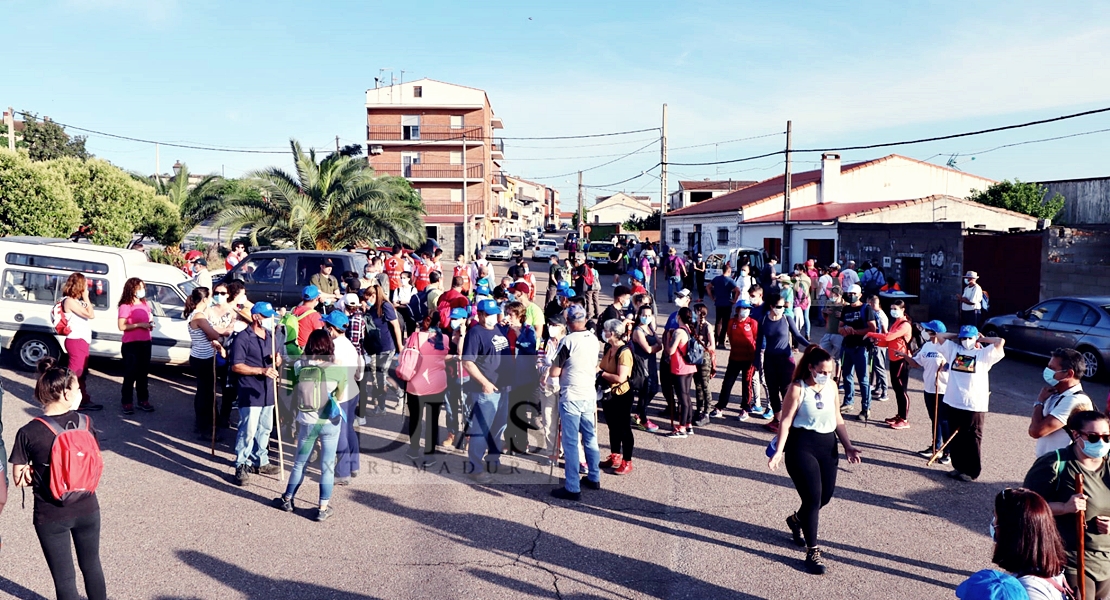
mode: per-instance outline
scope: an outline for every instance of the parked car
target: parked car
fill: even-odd
[[[486,259],[491,260],[511,260],[513,252],[509,240],[504,238],[495,238],[490,240],[483,250]]]
[[[122,333],[117,326],[117,301],[127,278],[136,277],[143,279],[154,319],[152,361],[175,364],[188,363],[190,340],[186,316],[182,314],[186,297],[193,291],[194,283],[180,269],[164,264],[152,263],[139,251],[74,242],[64,239],[15,236],[0,238],[3,274],[0,278],[0,346],[9,351],[17,367],[34,371],[38,361],[47,356],[60,357],[65,338],[56,334],[51,321],[52,308],[60,299],[63,285],[71,273],[80,272],[86,276],[95,317],[89,323],[92,329],[91,356],[115,358],[121,356]]]
[[[300,303],[303,288],[308,285],[312,276],[318,273],[323,260],[330,257],[335,263],[331,274],[339,280],[344,270],[362,274],[368,261],[365,254],[353,252],[298,250],[268,250],[251,253],[226,274],[223,281],[228,282],[234,279],[240,279],[247,283],[247,298],[252,302],[267,301],[278,307],[292,308]]]
[[[523,256],[525,245],[524,238],[518,234],[511,234],[506,236],[506,238],[509,242],[512,256]]]
[[[1086,377],[1094,379],[1107,376],[1106,366],[1110,363],[1110,296],[1094,297],[1058,297],[1041,302],[1027,310],[1019,311],[1015,315],[997,316],[990,319],[982,326],[983,335],[1000,336],[1006,340],[1006,349],[1047,358],[1055,348],[1076,348],[1084,357],[1087,364]]]
[[[706,257],[706,280],[709,281],[722,274],[725,263],[732,265],[732,277],[738,276],[740,265],[747,261],[751,268],[750,272],[754,276],[758,276],[764,265],[765,256],[763,251],[757,248],[739,247],[737,248],[717,248]]]
[[[573,245],[577,244],[578,236],[578,232],[573,232],[568,233],[564,241],[564,250],[571,250]]]
[[[537,243],[533,251],[533,261],[549,260],[551,256],[557,256],[559,252],[557,241],[547,238],[540,238]]]
[[[586,256],[587,260],[593,261],[596,267],[600,272],[615,267],[610,259],[610,253],[615,247],[614,243],[609,242],[591,241]]]

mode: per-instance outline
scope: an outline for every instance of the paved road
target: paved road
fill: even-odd
[[[914,453],[930,440],[918,378],[912,381],[911,429],[902,431],[850,421],[849,433],[865,453],[862,465],[841,464],[836,497],[822,513],[821,532],[830,570],[825,577],[808,576],[802,569],[802,553],[792,546],[783,520],[799,499],[784,471],[768,473],[763,450],[770,437],[757,421],[721,420],[680,441],[637,431],[636,470],[627,477],[602,476],[603,491],[586,492],[580,504],[551,500],[548,472],[521,459],[519,471],[483,488],[462,483],[460,455],[453,455],[432,472],[420,472],[404,459],[399,434],[404,419],[396,407],[363,431],[362,475],[349,488],[336,488],[336,517],[322,525],[312,521],[318,488],[310,481],[300,491],[297,512],[291,516],[268,506],[284,487],[276,478],[255,477],[247,488],[233,486],[229,445],[219,445],[213,458],[206,444],[192,439],[192,377],[180,368],[157,368],[153,380],[154,413],[123,417],[117,409],[120,374],[114,361],[94,361],[90,394],[111,408],[93,417],[102,432],[106,469],[99,493],[103,511],[102,553],[111,597],[124,599],[293,598],[943,598],[968,574],[990,566],[991,545],[986,535],[994,492],[1019,483],[1032,460],[1033,443],[1025,433],[1030,405],[1040,383],[1041,362],[1009,357],[992,371],[993,394],[984,443],[986,469],[978,483],[955,483]],[[52,585],[31,525],[31,509],[21,510],[17,491],[0,520],[4,543],[0,593],[19,598],[52,597]],[[28,374],[5,369],[4,437],[10,446],[17,428],[34,415]],[[894,415],[894,401],[875,406],[876,420]],[[1096,402],[1107,396],[1106,384],[1088,386]],[[602,425],[603,454],[608,441]]]

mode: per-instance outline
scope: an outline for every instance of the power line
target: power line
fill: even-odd
[[[713,146],[731,143],[771,137],[785,134],[785,131],[781,132],[778,132],[729,140],[714,142],[671,148],[668,150],[679,150],[703,147]],[[667,163],[671,165],[675,163]]]
[[[980,155],[1004,148],[1043,142],[1052,141],[1088,135],[1107,132],[1110,132],[1110,128],[1103,129],[1047,138],[1018,142],[999,146],[983,151],[967,153],[961,153],[957,154],[966,156],[975,155]]]
[[[650,174],[649,171],[661,166],[663,163],[656,163],[655,165],[644,171],[638,174],[623,180],[615,182],[597,185],[584,185],[583,187],[592,189],[603,188],[609,188],[626,183],[628,182]]]
[[[533,177],[530,179],[555,179],[572,175],[582,172],[591,171],[614,163],[638,153],[646,148],[659,142],[659,138],[649,142],[643,146],[633,151],[614,159],[585,169],[577,170],[567,173],[558,175],[539,177]],[[660,163],[655,166],[659,166]]]
[[[576,139],[582,139],[626,135],[651,131],[660,131],[658,127],[644,129],[592,134],[588,134],[568,136],[527,137],[501,137],[498,139],[511,140],[553,140]]]

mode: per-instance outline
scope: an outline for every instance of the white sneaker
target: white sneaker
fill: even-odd
[[[366,419],[362,417],[357,417],[356,422],[357,426],[362,427],[366,425]]]

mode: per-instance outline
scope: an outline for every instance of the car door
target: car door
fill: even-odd
[[[1091,323],[1095,321],[1091,314],[1095,310],[1082,303],[1070,300],[1064,302],[1061,308],[1052,319],[1043,323],[1044,343],[1038,353],[1047,355],[1057,348],[1066,348],[1075,349],[1078,345],[1079,339],[1086,334],[1091,326],[1083,323]]]
[[[254,303],[265,301],[280,306],[282,285],[286,260],[283,256],[248,255],[230,271],[224,280],[240,279],[245,282],[248,301]]]
[[[1013,319],[1010,324],[1003,333],[1007,343],[1012,345],[1016,350],[1041,354],[1047,343],[1045,336],[1046,326],[1056,315],[1063,304],[1063,300],[1048,300],[1037,305]]]
[[[164,283],[145,282],[146,298],[150,306],[154,324],[152,333],[152,359],[156,362],[166,362],[179,363],[187,361],[190,343],[187,318],[183,313],[185,306],[185,297],[176,286]]]

